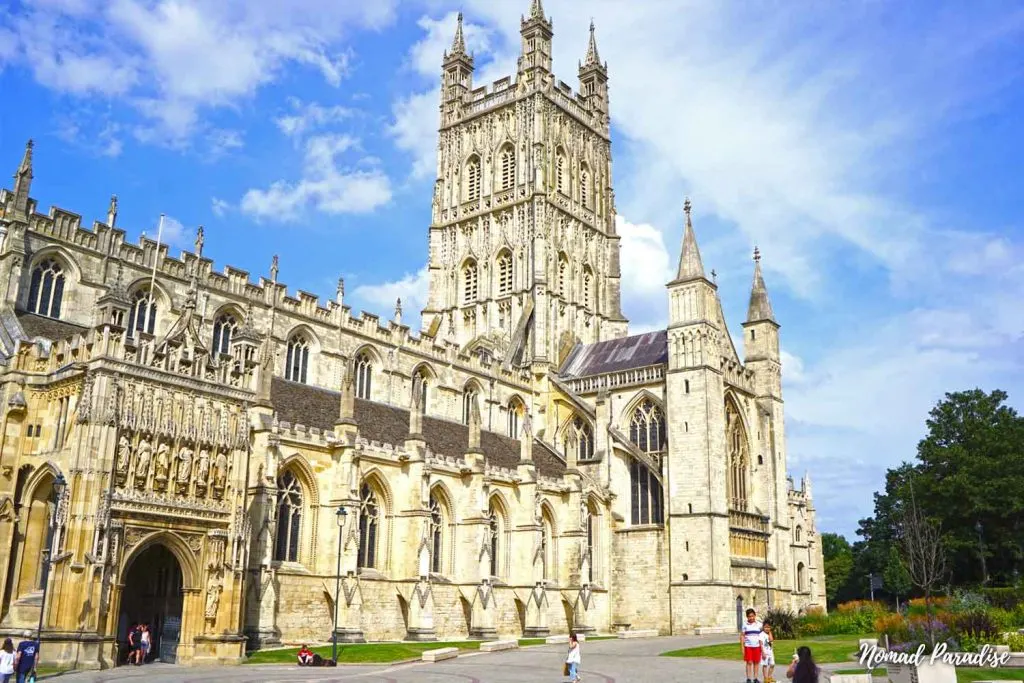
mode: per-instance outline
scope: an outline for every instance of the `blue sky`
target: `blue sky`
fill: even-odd
[[[912,457],[928,410],[947,390],[1000,387],[1023,405],[1021,297],[1024,292],[1024,196],[1020,171],[1024,140],[1024,7],[1012,2],[941,3],[823,2],[771,3],[656,0],[543,0],[555,28],[555,72],[572,85],[592,16],[610,75],[615,185],[623,244],[623,305],[635,331],[665,324],[665,285],[678,257],[682,197],[690,194],[705,267],[715,269],[734,336],[743,320],[756,243],[783,337],[789,463],[795,476],[810,469],[822,528],[852,535],[857,519],[869,513],[886,468]],[[13,173],[28,137],[36,139],[34,197],[95,220],[104,217],[110,194],[119,195],[119,225],[134,238],[144,231],[153,237],[160,212],[170,216],[168,236],[176,248],[191,247],[196,225],[206,226],[206,256],[266,276],[273,253],[281,255],[280,278],[291,287],[332,297],[338,276],[345,276],[349,304],[388,317],[400,295],[408,318],[422,303],[436,131],[439,63],[462,9],[479,85],[512,73],[518,51],[518,21],[529,0],[376,0],[372,4],[293,0],[286,13],[270,0],[22,0],[0,16],[0,161]]]

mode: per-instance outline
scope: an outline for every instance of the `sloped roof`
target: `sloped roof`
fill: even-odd
[[[280,420],[328,431],[332,430],[339,415],[341,393],[274,377],[272,382],[271,400]],[[404,444],[409,435],[409,410],[400,407],[355,398],[354,405],[355,419],[359,426],[360,436],[369,440],[396,445]],[[434,453],[452,457],[462,457],[468,448],[468,426],[424,415],[422,423],[423,438]],[[481,448],[489,465],[514,469],[520,461],[520,440],[481,429]],[[538,472],[546,477],[561,477],[565,470],[565,463],[535,441],[533,453]]]
[[[659,330],[653,332],[577,346],[564,362],[559,374],[564,378],[575,378],[668,363],[667,331]]]
[[[24,333],[30,339],[40,337],[55,341],[86,332],[87,328],[63,321],[27,312],[17,312],[16,315]]]

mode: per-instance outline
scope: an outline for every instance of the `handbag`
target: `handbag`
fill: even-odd
[[[567,662],[563,664],[563,676],[569,676],[570,674],[570,668],[568,663]]]

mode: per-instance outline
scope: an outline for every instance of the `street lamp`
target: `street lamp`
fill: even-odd
[[[334,624],[332,636],[332,660],[337,662],[337,641],[338,619],[340,592],[341,565],[343,538],[343,532],[347,515],[347,509],[343,506],[339,506],[336,513],[336,517],[339,531],[338,540],[336,582],[334,612]]]
[[[766,598],[769,610],[771,607],[771,597],[769,583],[769,558],[768,551],[771,532],[770,531],[770,517],[766,514],[762,519],[764,523],[766,536],[765,539],[765,554],[764,558],[765,564],[765,580]]]
[[[36,662],[41,661],[41,635],[46,607],[49,581],[49,573],[53,556],[53,545],[56,534],[55,527],[62,513],[63,495],[67,485],[66,481],[62,473],[58,474],[52,486],[55,503],[48,546],[44,551],[45,557],[42,568],[43,574],[43,589],[37,633]]]

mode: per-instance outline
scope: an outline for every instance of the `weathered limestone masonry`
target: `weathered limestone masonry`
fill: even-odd
[[[797,489],[787,475],[778,330],[756,256],[742,361],[730,339],[715,284],[705,276],[687,203],[679,271],[668,287],[669,328],[630,337],[619,304],[619,250],[611,176],[607,66],[600,61],[592,26],[577,94],[551,74],[552,23],[535,0],[522,22],[523,50],[516,75],[475,90],[460,23],[444,63],[437,180],[430,233],[430,297],[419,336],[402,323],[401,303],[387,322],[345,306],[343,281],[328,303],[278,282],[278,261],[254,284],[247,272],[204,259],[201,227],[193,250],[176,257],[148,238],[127,244],[113,197],[105,220],[84,228],[80,216],[55,207],[41,215],[29,194],[34,170],[30,142],[9,190],[0,190],[0,588],[0,635],[34,631],[42,611],[44,662],[99,667],[122,663],[126,631],[133,622],[149,622],[160,659],[185,663],[238,662],[247,648],[312,641],[515,637],[634,628],[677,634],[697,627],[735,629],[740,608],[771,603],[798,609],[824,605],[823,570],[809,477]]]

